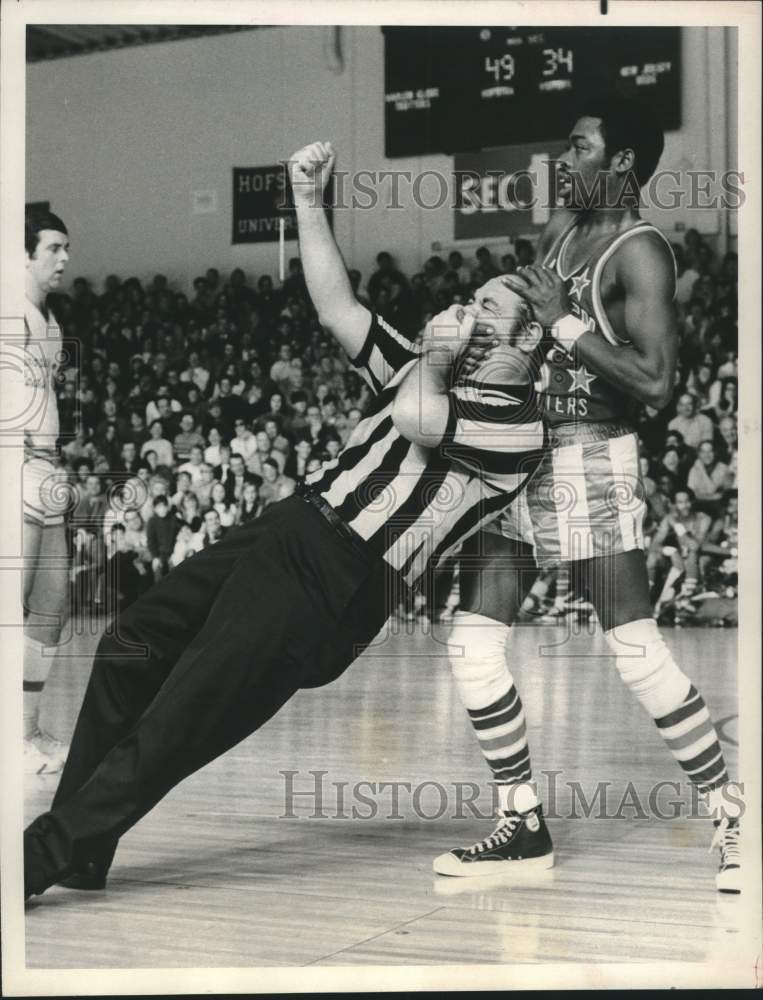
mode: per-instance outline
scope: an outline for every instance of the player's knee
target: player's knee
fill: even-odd
[[[616,665],[621,678],[653,718],[659,718],[675,710],[685,699],[691,685],[689,678],[681,671],[664,641],[654,620],[645,618],[619,625],[605,633],[606,640],[616,656]]]
[[[508,626],[479,614],[459,612],[455,617],[454,624],[448,640],[448,653],[452,672],[462,698],[467,708],[482,708],[501,697],[513,682],[506,660],[505,646],[509,632]]]

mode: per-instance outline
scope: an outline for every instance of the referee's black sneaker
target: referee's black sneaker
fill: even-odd
[[[553,867],[554,859],[552,842],[542,814],[542,807],[538,805],[526,812],[498,811],[498,825],[487,838],[469,847],[456,848],[436,858],[433,863],[433,869],[438,874],[452,876],[475,876],[544,870]]]
[[[64,887],[84,891],[97,891],[105,889],[107,878],[107,871],[90,861],[81,868],[56,883]]]

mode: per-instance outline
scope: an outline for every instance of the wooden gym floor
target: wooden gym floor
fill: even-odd
[[[540,876],[510,879],[446,879],[432,874],[431,859],[444,850],[479,839],[493,828],[489,819],[457,818],[457,782],[485,782],[486,770],[449,675],[442,644],[447,627],[438,625],[432,634],[398,625],[329,688],[302,692],[265,728],[174,790],[156,809],[123,838],[106,892],[86,894],[56,887],[27,905],[26,954],[29,968],[105,968],[399,965],[458,963],[639,963],[659,961],[705,963],[728,951],[740,921],[739,899],[714,892],[715,853],[707,853],[712,831],[708,819],[635,817],[634,793],[647,809],[650,787],[682,777],[651,722],[622,685],[600,636],[567,635],[563,628],[518,627],[513,636],[513,669],[526,710],[534,770],[547,806],[550,788],[557,801],[549,825],[555,845],[556,867]],[[734,775],[737,726],[735,630],[667,630],[667,641],[711,706]],[[42,722],[55,736],[69,738],[84,689],[96,635],[75,635],[52,669]],[[570,782],[578,782],[589,801],[598,782],[608,783],[606,804],[611,818],[582,817],[580,803],[573,811]],[[57,777],[32,777],[26,783],[26,821],[48,807]],[[322,783],[321,803],[305,795],[286,802],[288,780],[298,792]],[[379,782],[399,782],[397,809]],[[491,809],[487,789],[477,801],[484,813]],[[669,788],[659,797],[664,809],[674,795]],[[622,802],[631,781],[631,800]]]

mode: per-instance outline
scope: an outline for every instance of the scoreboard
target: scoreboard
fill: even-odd
[[[383,27],[385,39],[385,154],[390,158],[435,153],[447,153],[547,140],[561,140],[569,133],[578,103],[585,97],[619,95],[643,98],[658,110],[664,129],[677,129],[681,123],[680,27],[594,27]]]

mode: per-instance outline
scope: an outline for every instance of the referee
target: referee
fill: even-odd
[[[515,498],[537,465],[545,442],[526,354],[506,344],[489,356],[490,381],[453,377],[454,362],[464,354],[475,361],[482,353],[472,332],[476,318],[489,318],[488,339],[507,328],[516,344],[527,336],[525,307],[502,284],[488,283],[468,310],[453,307],[430,322],[420,345],[413,345],[356,300],[319,198],[334,168],[332,147],[317,142],[294,155],[291,167],[306,280],[323,326],[335,335],[376,397],[334,464],[314,474],[303,492],[269,507],[262,517],[227,533],[224,539],[181,563],[120,617],[118,633],[102,636],[63,774],[51,807],[25,830],[25,893],[27,898],[59,882],[77,888],[102,888],[120,837],[180,781],[257,730],[300,688],[323,685],[339,676],[378,633],[406,586],[413,586],[459,543]]]

